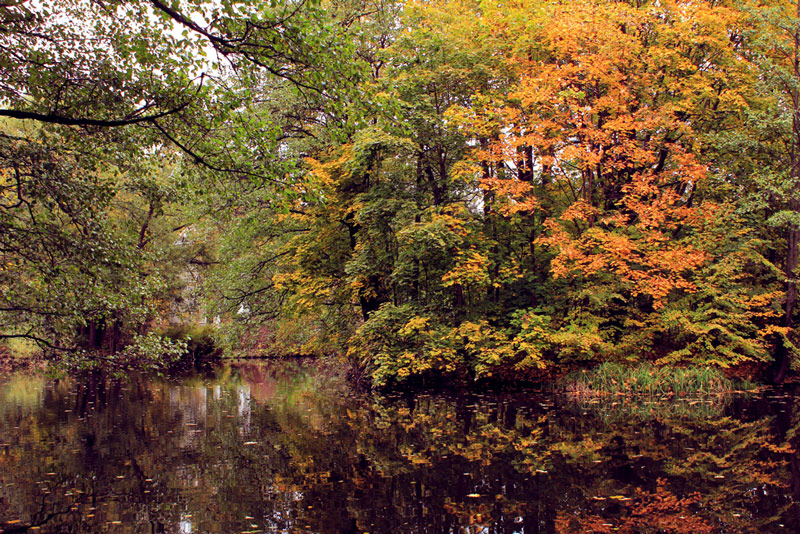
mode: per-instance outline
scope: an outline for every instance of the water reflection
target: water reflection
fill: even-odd
[[[337,378],[283,364],[225,366],[210,374],[171,381],[137,378],[123,383],[94,374],[83,379],[58,381],[16,376],[0,384],[0,532],[153,532],[490,533],[622,532],[626,533],[797,532],[800,525],[800,465],[797,458],[799,401],[778,392],[716,401],[696,399],[644,402],[632,405],[614,400],[577,402],[557,396],[463,394],[374,397],[354,395]]]

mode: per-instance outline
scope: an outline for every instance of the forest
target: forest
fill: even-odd
[[[0,348],[31,347],[70,370],[100,363],[116,367],[160,368],[209,337],[224,354],[251,356],[324,356],[370,384],[381,387],[442,380],[537,381],[602,364],[713,368],[781,383],[800,368],[797,279],[800,248],[800,1],[776,0],[158,0],[14,0],[0,3]]]

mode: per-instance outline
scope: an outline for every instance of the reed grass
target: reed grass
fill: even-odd
[[[616,395],[662,397],[696,397],[725,394],[738,389],[744,389],[731,382],[719,369],[704,367],[658,367],[648,363],[632,366],[611,362],[606,362],[590,370],[572,373],[563,379],[563,386],[566,391],[582,395]]]

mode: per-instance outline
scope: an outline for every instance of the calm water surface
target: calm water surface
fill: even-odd
[[[170,380],[137,378],[125,381],[94,377],[53,381],[19,375],[0,380],[0,532],[221,533],[302,532],[325,533],[689,533],[800,532],[800,433],[800,399],[776,391],[716,400],[692,399],[637,403],[579,402],[555,395],[522,394],[379,396],[354,394],[336,379],[291,364],[233,364],[202,375]]]

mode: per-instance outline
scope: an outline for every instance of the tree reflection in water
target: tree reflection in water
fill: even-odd
[[[561,396],[527,394],[368,396],[351,393],[336,376],[275,363],[230,365],[206,375],[167,381],[137,377],[123,383],[97,375],[58,381],[13,375],[0,385],[0,529],[4,532],[139,532],[492,533],[621,532],[625,533],[796,532],[800,526],[800,471],[797,454],[800,401],[776,391],[758,396],[626,403],[609,400],[578,402]]]

